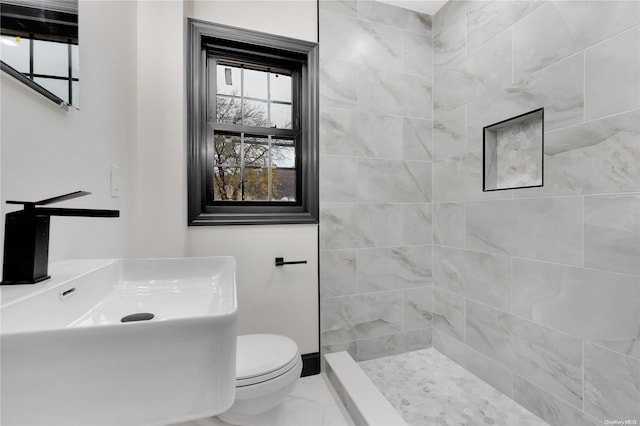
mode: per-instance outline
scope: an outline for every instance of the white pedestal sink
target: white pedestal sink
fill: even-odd
[[[51,280],[31,285],[3,286],[0,290],[0,405],[1,425],[79,425],[161,425],[215,415],[227,410],[233,404],[235,385],[235,360],[237,329],[237,308],[235,282],[235,259],[231,257],[117,260],[82,260],[61,262],[50,265]],[[122,323],[121,318],[134,313],[151,313],[155,316],[149,320]]]

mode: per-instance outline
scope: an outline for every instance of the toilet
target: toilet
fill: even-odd
[[[291,339],[285,336],[269,334],[250,334],[237,337],[236,370],[236,381],[235,400],[231,408],[217,417],[228,423],[239,425],[247,423],[252,417],[257,416],[281,404],[298,383],[302,369],[302,360],[296,343]]]

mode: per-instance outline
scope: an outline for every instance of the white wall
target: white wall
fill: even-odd
[[[315,0],[276,1],[264,0],[231,0],[227,1],[207,0],[186,0],[188,17],[218,23],[300,39],[317,42],[317,4]]]
[[[289,2],[285,1],[160,1],[154,2],[140,2],[138,6],[138,125],[136,217],[132,238],[135,256],[194,256],[231,255],[236,257],[238,264],[237,282],[239,307],[239,333],[269,332],[287,335],[296,340],[302,353],[318,352],[318,338],[317,225],[209,227],[186,227],[186,153],[184,43],[183,35],[187,17],[315,41],[317,32],[316,1]],[[277,255],[289,260],[308,259],[307,265],[276,268],[273,261]]]
[[[80,71],[80,111],[71,108],[67,113],[60,109],[51,101],[4,73],[1,78],[1,185],[2,241],[5,214],[17,208],[4,204],[7,199],[36,200],[81,189],[90,191],[93,195],[59,205],[92,208],[121,209],[122,218],[51,218],[50,260],[93,257],[122,257],[128,254],[127,235],[131,217],[131,169],[134,163],[136,104],[135,100],[136,8],[132,2],[81,1],[79,5]],[[121,172],[121,198],[110,198],[110,164],[119,165]]]

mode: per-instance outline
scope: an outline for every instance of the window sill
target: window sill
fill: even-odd
[[[263,213],[257,214],[224,214],[202,213],[196,217],[189,219],[188,226],[217,226],[240,225],[270,225],[293,224],[318,224],[318,218],[310,213],[281,213],[267,214]]]

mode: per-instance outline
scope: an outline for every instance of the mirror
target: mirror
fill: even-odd
[[[68,105],[79,108],[79,53],[78,30],[78,0],[0,0],[0,61],[2,70],[21,81],[66,109]]]

